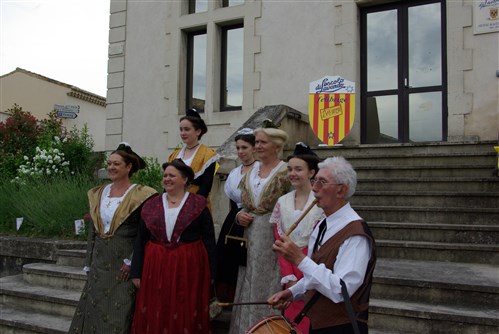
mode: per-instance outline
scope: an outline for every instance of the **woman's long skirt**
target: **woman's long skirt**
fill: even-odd
[[[135,310],[131,333],[141,334],[148,333],[154,334],[161,333],[181,333],[185,334],[196,333],[210,333],[209,313],[210,271],[207,253],[204,245],[201,240],[191,243],[185,243],[176,248],[167,248],[160,244],[149,240],[145,247],[144,264],[141,279],[141,285],[137,292]]]

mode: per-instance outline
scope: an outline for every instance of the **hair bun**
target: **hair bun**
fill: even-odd
[[[311,150],[311,149],[309,146],[302,142],[297,142],[299,143],[296,143],[293,155],[295,156],[304,155],[310,155],[317,156],[317,154]]]
[[[199,114],[196,109],[192,108],[188,108],[186,112],[186,116],[192,117],[201,118]]]

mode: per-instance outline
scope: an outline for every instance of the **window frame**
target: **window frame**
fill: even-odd
[[[239,29],[243,28],[243,36],[244,34],[244,25],[241,21],[241,23],[234,24],[221,27],[221,38],[220,77],[220,88],[219,86],[220,94],[220,112],[242,110],[242,99],[241,101],[241,105],[237,106],[227,106],[225,93],[225,89],[227,85],[227,46],[227,32],[230,30]],[[244,46],[243,48],[243,58],[244,56]]]
[[[368,132],[367,117],[367,101],[369,97],[378,96],[392,96],[394,95],[398,97],[398,135],[397,142],[402,143],[410,142],[409,124],[409,101],[410,95],[416,93],[441,92],[442,96],[441,114],[442,120],[441,137],[441,141],[447,141],[448,134],[447,83],[447,45],[446,32],[447,28],[446,19],[446,10],[445,1],[441,0],[415,0],[409,2],[401,1],[393,2],[381,5],[361,8],[360,19],[360,38],[361,82],[361,129],[361,143],[367,143]],[[414,88],[406,85],[406,78],[409,79],[409,49],[408,12],[410,7],[416,6],[439,3],[441,12],[441,27],[440,31],[441,45],[441,84]],[[367,82],[367,74],[368,70],[367,65],[368,58],[367,53],[367,16],[371,13],[386,11],[397,9],[397,67],[398,71],[397,76],[397,88],[391,89],[372,91],[368,91]]]
[[[208,39],[207,33],[207,29],[203,27],[204,28],[194,31],[186,32],[187,47],[186,58],[186,71],[185,102],[186,108],[184,109],[195,108],[198,112],[203,113],[205,110],[206,106],[207,90],[205,93],[204,108],[195,107],[192,102],[194,99],[193,95],[194,77],[194,36],[205,35]],[[205,89],[207,88],[205,81]],[[205,71],[206,69],[206,63],[205,65]],[[208,74],[206,72],[205,76]]]

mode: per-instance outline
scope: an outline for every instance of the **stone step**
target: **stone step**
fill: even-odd
[[[377,299],[401,300],[401,301],[425,303],[432,305],[458,305],[470,307],[474,306],[478,307],[499,308],[499,266],[483,265],[464,263],[456,263],[429,261],[396,260],[380,258],[377,262],[374,274],[371,297]]]
[[[10,305],[0,304],[0,333],[5,334],[31,334],[35,333],[54,334],[66,334],[68,331],[73,317],[59,316],[23,310],[11,307]]]
[[[447,207],[427,207],[405,206],[382,206],[360,205],[351,205],[359,214],[359,215],[368,221],[401,222],[415,222],[427,224],[437,223],[448,224],[496,225],[499,220],[499,208],[469,208]]]
[[[221,315],[212,321],[212,334],[228,334],[230,325],[231,311],[229,310],[224,310]],[[369,334],[402,334],[402,332],[391,331],[385,330],[378,330],[375,328],[369,327]]]
[[[481,165],[477,164],[475,165],[434,166],[419,166],[415,165],[411,166],[377,166],[375,165],[354,167],[357,173],[359,178],[366,179],[387,178],[400,179],[420,177],[422,178],[439,177],[466,177],[470,176],[477,177],[491,177],[494,172],[494,164]]]
[[[432,261],[472,263],[481,264],[499,265],[499,245],[488,245],[474,244],[435,242],[409,241],[405,241],[383,240],[377,239],[376,242],[378,257],[383,258],[424,261]]]
[[[56,315],[60,315],[72,317],[82,292],[63,289],[59,289],[33,285],[24,281],[22,275],[16,275],[5,277],[0,279],[0,288],[1,302],[5,305],[7,305],[21,309]]]
[[[312,148],[320,156],[343,156],[347,159],[357,157],[363,157],[367,158],[374,157],[389,157],[404,156],[408,157],[415,156],[432,156],[445,155],[443,156],[459,155],[482,154],[486,155],[497,156],[493,147],[497,145],[497,141],[482,141],[480,142],[449,142],[427,143],[413,143],[373,144],[365,144],[358,146],[344,146],[340,144],[333,146],[320,146]]]
[[[499,208],[499,192],[474,192],[462,193],[435,191],[405,191],[357,191],[351,200],[352,205],[388,206],[407,206],[442,207],[477,208]]]
[[[370,326],[379,330],[386,330],[399,332],[409,334],[435,334],[442,333],[477,334],[497,334],[497,329],[499,325],[498,309],[487,307],[468,307],[438,304],[408,302],[399,300],[379,299],[370,299],[369,320]]]
[[[482,244],[495,245],[499,244],[499,225],[471,225],[449,224],[428,224],[410,223],[388,222],[367,222],[376,239],[388,240],[409,241],[442,242],[459,243]]]
[[[461,166],[465,165],[472,166],[476,164],[483,165],[493,166],[495,159],[496,159],[493,153],[465,152],[453,155],[449,154],[418,154],[398,155],[394,154],[388,155],[382,155],[356,156],[347,158],[350,163],[356,168],[371,166],[424,166],[428,167],[439,166],[453,166],[457,165]]]
[[[86,241],[74,240],[65,240],[58,243],[56,242],[57,249],[62,250],[64,249],[69,250],[85,250],[86,248],[87,243]]]
[[[57,259],[56,264],[61,265],[67,266],[71,266],[83,268],[84,266],[86,255],[86,249],[61,249],[57,251]]]
[[[368,179],[358,178],[357,191],[401,191],[405,192],[428,191],[437,191],[458,193],[477,192],[499,192],[499,177],[477,178],[464,178],[466,177],[456,178],[447,177],[437,178],[416,178],[396,179],[390,178]]]
[[[37,263],[23,265],[23,276],[25,281],[31,284],[41,286],[66,289],[80,291],[82,290],[86,282],[86,274],[81,267],[64,266],[55,264]]]

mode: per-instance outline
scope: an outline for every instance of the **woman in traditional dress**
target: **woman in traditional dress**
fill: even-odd
[[[186,190],[194,178],[194,171],[179,159],[164,164],[163,184],[165,192],[147,202],[142,209],[139,233],[135,243],[130,277],[138,290],[132,327],[132,333],[140,334],[151,333],[210,333],[209,303],[211,280],[215,273],[215,241],[213,221],[205,197],[190,193]]]
[[[272,245],[274,241],[273,228],[269,223],[270,215],[278,198],[290,190],[290,185],[287,175],[286,163],[278,159],[288,136],[285,132],[273,127],[259,128],[254,131],[256,139],[255,144],[255,151],[259,161],[255,162],[253,169],[245,175],[240,184],[243,208],[237,215],[237,223],[245,228],[245,237],[248,241],[247,256],[247,267],[240,266],[238,275],[235,302],[265,301],[274,292],[280,288],[280,272],[277,257],[272,250]],[[242,334],[260,319],[272,313],[277,314],[276,312],[262,305],[246,305],[233,307],[231,319],[230,334]],[[272,126],[271,121],[265,123]]]
[[[239,265],[246,265],[246,246],[241,244],[234,239],[226,239],[226,235],[240,237],[244,237],[244,228],[235,223],[236,214],[240,211],[242,206],[241,195],[239,184],[242,178],[253,166],[256,161],[254,157],[255,137],[252,129],[245,128],[238,131],[235,140],[236,148],[238,157],[242,164],[232,170],[228,176],[224,186],[224,190],[230,201],[230,210],[222,226],[217,243],[217,273],[216,290],[218,299],[223,302],[233,302],[234,298]]]
[[[220,157],[214,150],[200,143],[201,138],[207,131],[207,127],[204,121],[200,116],[195,109],[189,109],[186,113],[180,120],[179,126],[180,130],[180,136],[184,144],[181,148],[176,150],[168,156],[168,161],[181,158],[184,163],[192,168],[195,174],[194,179],[188,191],[194,193],[201,195],[209,199],[209,195],[212,187],[213,181],[217,166],[217,161]]]
[[[128,279],[134,240],[137,234],[141,209],[143,202],[158,193],[152,188],[131,183],[130,178],[136,171],[145,167],[145,162],[130,147],[127,143],[121,143],[116,150],[111,153],[107,161],[107,170],[112,183],[107,185],[96,187],[88,191],[90,214],[92,221],[89,227],[86,264],[84,269],[87,273],[87,281],[76,309],[69,333],[129,333],[135,300],[135,287]]]
[[[304,210],[308,208],[315,199],[312,190],[311,182],[318,170],[318,164],[320,160],[314,152],[306,145],[300,142],[296,144],[295,150],[292,156],[288,157],[287,162],[288,178],[295,189],[280,197],[274,209],[270,219],[270,223],[274,224],[274,234],[277,239],[286,234],[291,226],[295,223],[302,214]],[[308,241],[315,225],[319,221],[324,217],[323,210],[314,206],[297,226],[295,230],[290,234],[290,238],[301,248],[304,254],[307,254],[308,246]],[[290,287],[303,277],[302,272],[294,265],[285,260],[282,256],[278,257],[281,270],[281,284],[286,288]],[[304,307],[304,301],[298,301],[292,303],[284,312],[284,316],[288,319],[292,321]],[[308,334],[310,323],[308,318],[304,317],[298,326],[302,334]]]

